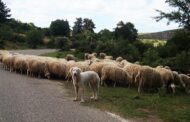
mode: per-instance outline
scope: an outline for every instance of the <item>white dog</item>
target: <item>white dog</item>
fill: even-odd
[[[75,97],[74,101],[78,101],[79,100],[78,95],[80,87],[82,91],[81,98],[81,102],[84,102],[84,89],[86,82],[88,85],[89,83],[93,91],[93,96],[90,98],[96,100],[98,99],[98,91],[99,87],[100,79],[97,73],[93,71],[90,71],[82,72],[80,68],[76,67],[71,68],[70,70],[72,77],[74,87],[75,91]]]

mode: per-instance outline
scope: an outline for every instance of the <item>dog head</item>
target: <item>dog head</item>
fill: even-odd
[[[81,69],[77,67],[74,67],[70,69],[71,74],[75,76],[81,73]]]
[[[75,80],[77,80],[78,79],[81,72],[82,72],[80,68],[76,67],[74,67],[70,69],[70,72],[72,76],[74,79]]]

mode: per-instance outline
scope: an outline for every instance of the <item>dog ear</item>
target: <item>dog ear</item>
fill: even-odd
[[[82,71],[79,67],[78,70],[80,74]]]

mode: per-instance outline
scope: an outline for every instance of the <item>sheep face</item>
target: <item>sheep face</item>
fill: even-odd
[[[50,78],[50,73],[49,72],[45,72],[45,78],[46,76],[49,80]]]

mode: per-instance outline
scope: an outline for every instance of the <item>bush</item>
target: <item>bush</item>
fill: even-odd
[[[55,47],[58,49],[65,50],[69,50],[72,44],[70,40],[66,37],[58,37],[56,38],[55,39]]]
[[[175,45],[175,47],[177,51],[177,52],[182,51],[188,51],[190,48],[190,32],[186,30],[180,30],[176,32],[173,37],[169,40],[168,39],[167,45],[172,45],[172,43],[174,47]]]
[[[30,47],[34,49],[38,47],[36,46],[42,43],[43,36],[42,32],[36,29],[29,31],[26,35],[27,41]]]
[[[13,37],[13,33],[12,29],[8,26],[4,24],[0,25],[0,39],[5,40],[11,40]]]
[[[4,49],[5,41],[0,39],[0,49]]]
[[[181,69],[182,67],[182,69],[186,69],[190,68],[190,51],[187,52],[183,51],[181,53],[177,54],[176,58],[175,63],[177,67],[177,68]]]
[[[50,41],[45,42],[46,47],[49,48],[55,48],[56,47],[55,44],[55,39],[56,38],[52,37],[48,40]]]
[[[143,55],[142,63],[146,65],[153,66],[154,67],[159,65],[162,64],[162,60],[159,56],[158,52],[154,49],[153,48],[149,48]]]

